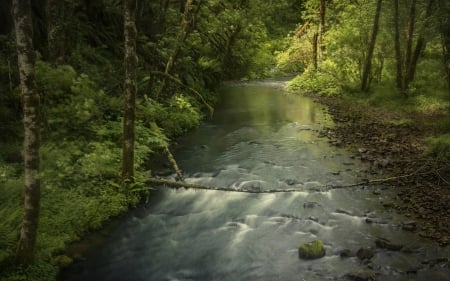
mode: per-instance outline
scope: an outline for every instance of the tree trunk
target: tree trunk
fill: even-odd
[[[412,44],[413,40],[415,23],[416,13],[416,6],[417,0],[412,0],[409,16],[406,45],[405,49],[404,68],[403,80],[402,87],[402,91],[405,96],[407,96],[410,80],[409,80],[411,68],[412,52]]]
[[[24,141],[23,146],[24,168],[24,216],[16,253],[16,263],[23,265],[28,265],[33,262],[34,256],[39,218],[40,202],[39,157],[40,140],[39,123],[39,114],[40,100],[37,92],[35,78],[35,56],[33,46],[33,29],[31,13],[31,8],[29,0],[14,0],[12,6],[16,37],[16,44],[20,77],[20,82],[23,106]]]
[[[194,28],[195,24],[195,18],[201,6],[202,0],[197,1],[195,0],[187,0],[185,3],[183,15],[181,21],[181,30],[178,36],[175,48],[174,49],[166,64],[164,72],[169,75],[178,56],[182,46]],[[166,81],[162,79],[162,83],[155,96],[158,99],[160,95],[164,90],[166,86]]]
[[[320,0],[319,15],[320,19],[319,23],[318,46],[318,56],[321,60],[322,59],[325,51],[324,36],[326,30],[325,29],[325,25],[326,5],[326,1],[324,0]]]
[[[377,0],[376,12],[375,13],[373,28],[371,38],[369,43],[368,52],[364,66],[362,76],[361,90],[363,91],[367,91],[369,87],[369,77],[371,70],[372,63],[372,59],[376,42],[376,40],[379,28],[379,20],[381,12],[381,10],[382,0]]]
[[[136,33],[137,35],[135,20],[136,0],[124,0],[124,67],[125,71],[124,84],[124,94],[125,98],[124,105],[123,136],[122,179],[132,181],[134,176],[134,153],[135,131],[135,119],[136,97],[137,88],[136,81],[136,68],[137,64],[136,45]]]
[[[312,48],[313,48],[312,52],[312,56],[313,66],[316,71],[318,68],[318,39],[319,35],[316,31],[313,36],[313,44]]]
[[[448,89],[450,92],[450,20],[448,16],[450,12],[450,3],[442,1],[438,1],[439,11],[439,23],[442,45],[443,63]]]
[[[47,23],[47,27],[48,61],[54,65],[61,64],[64,62],[65,52],[65,48],[64,44],[65,40],[63,24],[64,14],[64,1],[56,0],[47,0],[46,7]]]
[[[402,68],[403,63],[402,60],[400,42],[399,20],[399,0],[394,0],[394,27],[395,31],[394,33],[394,37],[396,64],[396,84],[397,88],[401,90],[403,89],[402,82],[403,71]]]
[[[414,81],[416,69],[418,61],[422,52],[425,48],[426,44],[426,39],[425,41],[424,33],[426,30],[429,24],[433,9],[434,0],[429,0],[427,7],[424,21],[425,21],[423,28],[425,29],[420,32],[420,36],[416,43],[416,44],[412,57],[409,72],[408,70],[409,75],[408,80],[410,82]]]

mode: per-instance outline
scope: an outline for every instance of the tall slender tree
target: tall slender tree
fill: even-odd
[[[319,13],[319,30],[318,34],[319,56],[322,59],[325,51],[324,37],[326,29],[325,28],[326,5],[326,1],[324,0],[320,0]]]
[[[362,77],[361,89],[362,91],[366,91],[368,90],[369,82],[369,75],[371,71],[372,61],[377,36],[379,28],[379,20],[381,12],[382,0],[377,0],[373,27],[370,41],[369,43],[367,55],[363,70]]]
[[[125,180],[133,180],[134,174],[134,164],[135,122],[136,100],[136,94],[137,90],[136,77],[137,58],[136,51],[136,39],[137,33],[135,20],[136,4],[136,0],[124,0],[124,67],[125,71],[124,84],[124,97],[125,95],[124,108],[123,135],[122,177]]]
[[[410,81],[409,78],[411,74],[412,49],[414,33],[416,16],[416,8],[417,0],[412,0],[410,8],[408,24],[406,42],[405,50],[405,54],[403,70],[402,92],[406,97],[408,94],[408,90]]]
[[[16,263],[24,265],[28,265],[33,262],[34,256],[39,218],[40,202],[40,190],[39,169],[40,165],[39,156],[40,140],[39,115],[40,101],[36,86],[35,77],[35,57],[33,45],[33,29],[30,0],[13,0],[12,12],[14,20],[18,61],[23,108],[24,141],[23,146],[24,170],[24,213],[22,225],[16,253]]]
[[[402,78],[403,74],[402,65],[403,65],[401,52],[400,39],[399,18],[400,18],[399,13],[399,0],[394,0],[393,5],[394,3],[394,38],[396,65],[396,85],[399,90],[403,89],[402,84],[403,83]]]

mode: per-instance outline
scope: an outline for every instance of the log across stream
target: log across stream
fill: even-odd
[[[159,188],[151,192],[150,202],[132,211],[112,227],[101,243],[85,254],[85,261],[77,263],[67,270],[62,280],[218,280],[241,281],[304,280],[311,281],[334,280],[450,280],[449,256],[450,250],[420,237],[413,221],[396,213],[391,204],[395,199],[395,194],[381,184],[390,179],[367,179],[367,166],[344,149],[329,145],[328,139],[319,137],[318,133],[323,127],[332,125],[324,109],[307,98],[286,95],[282,89],[283,83],[278,81],[261,81],[224,87],[223,102],[216,108],[214,117],[179,141],[179,145],[173,152],[184,175],[186,182],[177,182],[174,175],[148,180],[149,187],[166,186],[175,188]],[[322,241],[326,251],[325,256],[314,260],[303,260],[298,258],[298,245],[316,240]]]

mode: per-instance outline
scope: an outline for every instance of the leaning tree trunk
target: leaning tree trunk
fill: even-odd
[[[123,136],[122,176],[123,179],[132,181],[134,176],[134,154],[135,132],[135,120],[136,98],[137,87],[136,82],[136,68],[137,64],[136,49],[136,33],[137,35],[135,19],[136,0],[124,0],[124,67],[125,71],[124,84],[124,94],[125,98],[124,105]]]
[[[34,256],[39,218],[40,202],[39,157],[40,140],[39,123],[39,114],[40,100],[37,92],[35,80],[35,58],[33,46],[33,29],[31,13],[31,8],[29,0],[14,0],[12,9],[15,27],[18,61],[23,108],[24,141],[23,146],[24,168],[24,216],[16,253],[16,263],[23,265],[28,265],[33,262]]]
[[[399,0],[394,0],[394,30],[395,28],[394,37],[395,50],[396,66],[396,85],[398,89],[402,90],[403,88],[402,84],[403,78],[402,79],[403,74],[402,65],[403,65],[401,53],[400,41],[399,20]]]
[[[363,91],[367,91],[369,87],[369,82],[368,84],[369,79],[369,75],[371,71],[372,61],[372,59],[376,42],[376,40],[379,28],[379,20],[381,12],[381,10],[382,0],[378,0],[377,3],[372,33],[371,38],[369,43],[368,52],[364,66],[362,76],[361,90]]]
[[[417,0],[412,0],[409,17],[407,33],[407,37],[405,50],[404,67],[404,71],[402,85],[402,91],[405,96],[407,96],[410,81],[409,79],[411,70],[412,52],[412,45],[414,34],[415,23],[416,13],[416,6]]]
[[[181,21],[181,29],[175,47],[166,64],[164,73],[170,74],[173,66],[179,54],[184,43],[188,37],[193,30],[195,26],[195,18],[199,11],[201,6],[202,0],[187,0],[184,6],[184,10]],[[164,78],[155,96],[158,99],[160,95],[165,89],[166,85],[166,81]]]

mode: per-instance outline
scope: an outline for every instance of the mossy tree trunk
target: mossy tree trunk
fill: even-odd
[[[20,84],[23,107],[24,140],[23,147],[24,169],[24,213],[22,225],[16,253],[16,263],[23,265],[28,265],[32,263],[34,258],[36,239],[39,219],[40,203],[40,188],[39,171],[40,163],[39,158],[40,140],[39,115],[40,101],[36,86],[35,77],[35,57],[33,45],[33,29],[31,13],[31,8],[29,0],[14,0],[12,8],[16,37],[16,44],[20,77]]]
[[[426,44],[424,33],[427,29],[429,25],[430,19],[432,15],[433,10],[434,0],[429,0],[426,10],[423,28],[417,41],[415,47],[414,51],[412,55],[411,62],[409,68],[408,74],[409,76],[407,78],[410,83],[414,80],[416,71],[417,64],[422,53],[425,48]]]
[[[320,0],[319,13],[319,20],[318,47],[318,55],[321,60],[323,60],[324,55],[325,51],[324,37],[326,29],[325,25],[326,7],[326,1],[324,0]]]
[[[406,41],[405,52],[404,64],[403,69],[404,69],[402,85],[402,93],[406,96],[408,96],[409,83],[411,82],[409,78],[411,74],[412,49],[414,33],[416,14],[416,6],[417,0],[412,0],[409,15],[409,16]]]
[[[399,90],[403,89],[402,82],[402,72],[403,74],[402,65],[403,65],[401,51],[400,40],[399,19],[399,0],[394,0],[393,5],[394,3],[394,38],[396,65],[396,85]]]
[[[137,93],[136,74],[137,61],[136,48],[136,37],[137,33],[135,20],[136,0],[124,0],[124,67],[125,71],[124,84],[124,94],[125,98],[124,105],[123,134],[123,145],[122,168],[122,179],[132,181],[134,177],[134,162],[135,132],[136,91]]]
[[[202,5],[202,0],[187,0],[185,1],[181,1],[181,6],[184,2],[184,9],[180,25],[181,25],[181,29],[177,40],[176,45],[171,54],[166,64],[164,73],[170,74],[174,64],[180,52],[182,47],[189,35],[194,29],[195,25],[195,19],[200,9],[201,3]],[[164,92],[166,85],[166,81],[164,78],[155,96],[158,98]]]
[[[374,22],[371,36],[369,44],[368,49],[367,55],[363,70],[362,77],[361,90],[363,91],[367,91],[369,87],[369,77],[371,72],[373,55],[379,28],[379,21],[381,12],[382,0],[377,0],[377,4],[374,18]]]

